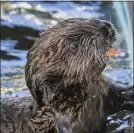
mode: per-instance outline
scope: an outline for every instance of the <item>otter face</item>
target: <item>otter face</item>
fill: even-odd
[[[61,54],[66,47],[66,50],[62,57],[64,58],[64,61],[68,62],[69,73],[71,73],[75,72],[80,76],[86,73],[87,73],[94,76],[100,74],[104,69],[106,65],[107,61],[107,59],[106,52],[112,48],[114,43],[116,39],[116,31],[111,23],[107,21],[95,19],[88,20],[84,19],[69,19],[71,20],[66,20],[65,23],[66,23],[65,28],[61,34],[61,35],[64,39],[62,40],[64,40],[61,47],[62,47],[61,52]],[[62,23],[62,26],[64,26],[64,23]],[[68,26],[67,24],[68,22]],[[64,45],[64,49],[63,47]]]
[[[95,19],[90,19],[92,20],[81,20],[81,22],[79,22],[79,24],[72,28],[74,29],[74,34],[73,35],[73,31],[71,32],[72,36],[67,37],[71,40],[72,38],[72,44],[70,46],[72,50],[76,51],[81,46],[77,46],[83,44],[83,49],[89,46],[92,47],[96,47],[99,51],[100,49],[105,52],[113,47],[113,45],[116,40],[116,31],[111,23],[107,21]],[[72,30],[71,28],[70,26],[71,31]],[[84,32],[85,29],[85,34]],[[82,33],[83,31],[83,35]]]
[[[28,69],[26,70],[32,72],[28,74],[31,76],[35,73],[57,73],[63,76],[68,77],[77,77],[81,79],[83,79],[83,77],[99,76],[104,69],[106,65],[107,61],[107,57],[106,52],[113,47],[113,43],[115,42],[116,38],[116,31],[111,23],[107,21],[96,19],[80,19],[74,18],[76,19],[71,19],[65,20],[59,23],[55,26],[42,33],[40,37],[35,43],[33,47],[30,50],[27,57],[28,58],[27,67],[25,68],[30,68],[30,70]],[[35,66],[33,67],[30,66]]]

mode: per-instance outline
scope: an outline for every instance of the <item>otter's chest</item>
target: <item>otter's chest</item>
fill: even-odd
[[[74,86],[70,86],[67,88],[62,88],[62,87],[56,91],[52,100],[52,106],[58,111],[64,113],[73,113],[73,116],[77,116],[74,114],[77,114],[78,116],[79,111],[81,115],[84,115],[87,110],[89,110],[89,112],[93,112],[99,109],[104,107],[100,106],[103,105],[103,100],[100,94],[95,92],[96,91],[89,91],[86,87],[76,86],[72,85]],[[94,90],[94,88],[91,89]]]
[[[56,111],[57,110],[61,112],[71,112],[77,109],[77,110],[81,107],[82,107],[84,103],[88,98],[88,94],[86,90],[87,89],[77,88],[73,86],[73,87],[64,88],[60,89],[57,89],[57,90],[54,95],[53,99],[51,103],[52,103],[52,107],[53,105],[55,109],[56,107]]]
[[[103,96],[92,87],[90,91],[88,89],[77,87],[71,87],[73,88],[60,89],[56,92],[53,98],[52,105],[58,112],[62,112],[64,114],[71,114],[72,118],[72,122],[73,124],[74,130],[76,130],[81,128],[81,131],[85,131],[88,130],[92,131],[99,127],[101,122],[104,118],[104,101]]]

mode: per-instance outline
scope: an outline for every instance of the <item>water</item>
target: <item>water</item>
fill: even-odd
[[[1,89],[2,97],[11,97],[9,96],[20,97],[29,96],[30,93],[25,84],[24,71],[26,60],[26,56],[27,52],[33,44],[37,38],[40,31],[45,30],[49,27],[51,27],[56,24],[60,21],[64,19],[73,17],[88,18],[99,18],[108,20],[112,22],[118,30],[120,37],[119,44],[117,47],[121,53],[116,57],[110,58],[109,64],[106,68],[104,73],[110,77],[118,81],[125,83],[130,83],[132,80],[131,76],[132,74],[132,70],[130,64],[132,64],[131,59],[132,61],[132,53],[131,51],[132,47],[132,43],[130,46],[132,39],[131,35],[127,40],[123,37],[128,35],[124,32],[127,29],[131,30],[129,21],[124,21],[126,18],[129,19],[128,14],[124,16],[124,11],[128,9],[126,7],[126,2],[115,2],[113,5],[112,2],[52,2],[32,2],[3,2],[1,9],[1,31],[2,29],[1,38],[1,77],[2,75]],[[109,116],[110,123],[107,128],[111,131],[119,131],[125,127],[129,127],[131,115],[129,112],[123,111],[112,116]],[[123,3],[125,8],[121,8],[122,4]],[[124,25],[119,24],[123,21]],[[123,26],[128,24],[128,28],[127,26]]]

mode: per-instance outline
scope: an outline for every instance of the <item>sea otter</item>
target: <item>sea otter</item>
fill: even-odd
[[[71,115],[71,128],[70,132],[77,133],[104,133],[104,127],[108,113],[116,106],[116,110],[124,109],[123,108],[125,104],[133,108],[133,102],[128,103],[128,104],[124,102],[128,97],[132,100],[133,99],[132,94],[133,90],[132,87],[126,86],[125,87],[121,84],[119,84],[104,76],[102,73],[107,63],[108,57],[106,53],[111,49],[112,49],[116,40],[116,30],[110,22],[102,20],[96,19],[83,19],[75,18],[73,19],[68,19],[58,23],[57,25],[41,33],[39,38],[32,47],[29,51],[27,57],[27,61],[25,69],[25,73],[26,83],[31,92],[32,95],[37,102],[39,108],[35,116],[31,119],[30,124],[30,132],[41,133],[53,133],[60,132],[57,127],[56,118],[58,114],[67,115]],[[128,90],[122,94],[123,89]],[[120,106],[117,105],[119,102]]]

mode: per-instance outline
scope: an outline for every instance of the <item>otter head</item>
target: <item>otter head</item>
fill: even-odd
[[[104,69],[106,65],[107,61],[107,57],[106,52],[113,47],[113,45],[116,39],[116,34],[115,30],[113,26],[110,22],[102,20],[96,19],[70,19],[62,21],[55,26],[42,33],[39,39],[31,49],[31,55],[35,55],[35,58],[33,56],[33,59],[36,64],[36,65],[33,65],[35,70],[36,70],[39,69],[41,73],[53,73],[54,75],[58,75],[58,74],[65,77],[70,77],[76,79],[83,80],[97,76],[99,76]],[[37,59],[36,55],[39,55]],[[37,46],[38,43],[38,48]],[[30,56],[30,51],[29,54]],[[36,68],[37,65],[37,69]]]
[[[56,46],[56,51],[52,58],[51,62],[55,63],[55,67],[59,68],[59,71],[63,71],[61,72],[66,76],[76,77],[82,80],[82,79],[87,78],[86,75],[90,76],[90,78],[100,74],[104,69],[106,65],[107,61],[107,57],[106,52],[113,47],[113,45],[116,39],[116,34],[115,30],[113,26],[110,22],[102,20],[94,19],[89,20],[87,19],[70,19],[62,22],[53,28],[54,33],[52,36],[51,41],[56,42],[54,43],[53,43],[52,47]],[[59,62],[58,66],[56,66],[57,62]]]

